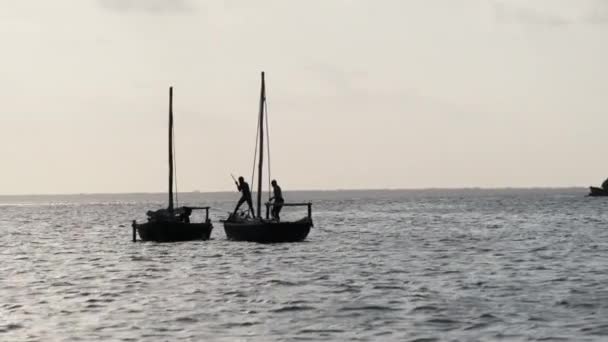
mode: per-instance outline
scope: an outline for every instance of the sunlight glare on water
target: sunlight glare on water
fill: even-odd
[[[145,211],[162,207],[165,195],[107,195],[0,197],[0,318],[0,341],[75,341],[79,340],[156,341],[179,340],[250,341],[300,340],[323,341],[400,341],[605,340],[608,336],[608,262],[607,199],[585,197],[584,189],[572,190],[459,190],[306,192],[285,193],[289,201],[313,200],[314,226],[306,242],[289,244],[260,244],[227,241],[220,221],[233,207],[237,194],[186,194],[179,196],[184,205],[212,205],[213,240],[176,243],[131,242],[131,220],[145,220]],[[285,217],[306,214],[285,209]]]

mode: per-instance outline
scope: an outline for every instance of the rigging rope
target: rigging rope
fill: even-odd
[[[251,185],[250,189],[254,189],[255,187],[255,172],[257,157],[257,153],[259,134],[260,122],[260,118],[258,115],[258,124],[256,130],[256,135],[254,153],[253,163],[251,181]]]
[[[179,207],[178,193],[177,172],[176,152],[175,135],[175,130],[173,125],[172,129],[173,133],[172,135],[173,139],[173,159],[174,173],[175,193],[175,198],[176,208]]]
[[[271,169],[270,148],[269,134],[268,121],[268,104],[266,98],[265,100],[264,107],[266,115],[265,118],[266,130],[267,148],[268,170],[268,184],[269,188],[268,197],[268,201],[270,201],[271,193]]]

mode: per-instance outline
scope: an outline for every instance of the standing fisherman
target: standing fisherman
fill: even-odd
[[[244,181],[244,179],[242,176],[238,178],[238,183],[235,181],[237,188],[242,194],[241,198],[240,198],[232,216],[235,216],[240,206],[245,202],[247,202],[249,209],[254,216],[255,214],[252,203],[252,199],[250,189],[248,183]]]
[[[272,180],[271,184],[273,188],[273,197],[270,198],[271,201],[274,200],[272,212],[272,217],[278,221],[280,221],[280,217],[279,214],[282,208],[284,203],[284,199],[282,195],[282,191],[276,180]]]

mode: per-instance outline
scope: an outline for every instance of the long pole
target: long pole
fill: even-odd
[[[170,87],[169,92],[169,211],[173,213],[173,153],[173,110],[172,106],[173,102],[173,87]]]
[[[264,116],[265,94],[265,75],[263,71],[261,74],[261,82],[260,105],[259,110],[260,134],[259,155],[258,174],[257,209],[257,215],[260,219],[262,216],[261,209],[262,187],[263,160],[264,144]]]

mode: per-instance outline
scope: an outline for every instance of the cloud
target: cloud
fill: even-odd
[[[123,12],[134,12],[159,13],[188,12],[194,10],[194,8],[189,0],[97,0],[103,8],[114,11]]]
[[[608,24],[608,4],[604,2],[600,3],[602,4],[598,4],[598,6],[586,16],[585,21],[591,24]]]
[[[557,27],[569,25],[572,21],[563,17],[550,13],[531,8],[518,7],[513,5],[509,5],[499,2],[494,2],[494,10],[495,16],[498,22],[512,24],[522,24],[544,26]]]
[[[497,0],[492,3],[496,20],[500,23],[509,24],[520,24],[532,26],[553,27],[560,27],[572,25],[599,25],[608,24],[608,1],[602,0],[595,1],[590,0],[579,3],[572,3],[568,6],[555,2],[534,2],[514,4],[504,0],[500,1]]]
[[[314,63],[306,67],[306,70],[311,72],[317,75],[317,77],[337,91],[341,93],[350,94],[356,93],[354,78],[358,72],[348,71],[340,67],[329,64],[321,63]]]

